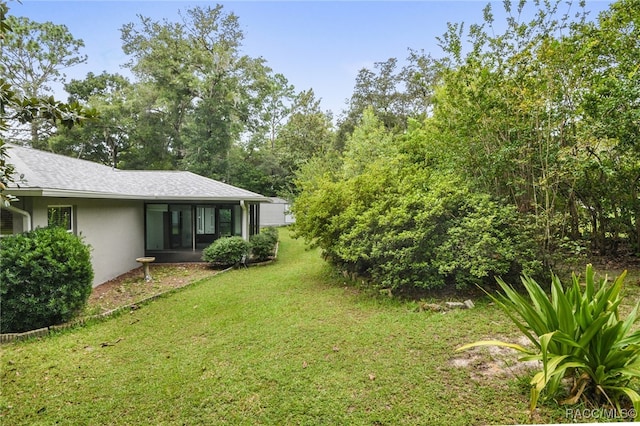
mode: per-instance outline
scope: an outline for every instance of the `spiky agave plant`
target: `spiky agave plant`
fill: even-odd
[[[558,396],[562,379],[569,376],[574,381],[568,397],[563,403],[575,403],[582,400],[597,404],[609,404],[620,411],[623,397],[627,395],[637,413],[640,408],[640,396],[632,387],[631,382],[640,376],[640,330],[634,331],[632,327],[638,318],[639,302],[624,320],[620,320],[618,311],[626,271],[609,284],[606,278],[596,281],[593,266],[588,264],[586,270],[584,286],[580,284],[579,276],[572,274],[572,284],[565,291],[557,275],[552,277],[550,298],[538,283],[530,277],[523,276],[522,281],[527,294],[523,295],[499,278],[498,283],[505,294],[488,295],[507,315],[533,344],[534,349],[528,349],[520,345],[493,340],[471,343],[456,349],[460,351],[479,346],[494,345],[512,348],[522,353],[521,361],[541,361],[542,370],[536,373],[531,381],[530,410],[535,409],[542,390],[546,388],[549,397]]]

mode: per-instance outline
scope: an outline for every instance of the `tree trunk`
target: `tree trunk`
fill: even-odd
[[[575,195],[572,190],[569,195],[569,200],[568,198],[570,215],[571,238],[574,240],[580,239],[579,226],[579,217]]]

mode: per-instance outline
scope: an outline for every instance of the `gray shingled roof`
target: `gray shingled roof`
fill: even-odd
[[[270,201],[265,196],[185,171],[147,171],[119,170],[100,164],[33,149],[8,144],[7,162],[14,165],[17,184],[12,184],[8,192],[13,194],[91,198],[100,198],[178,200],[229,200]]]

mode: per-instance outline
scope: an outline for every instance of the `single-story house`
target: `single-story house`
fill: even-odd
[[[155,257],[156,262],[181,262],[200,261],[202,250],[218,238],[229,236],[240,236],[246,239],[260,230],[260,203],[268,203],[269,199],[259,194],[185,171],[144,171],[120,170],[96,163],[24,147],[7,144],[7,162],[15,167],[15,181],[5,192],[18,198],[8,206],[2,206],[0,236],[48,226],[53,223],[67,227],[68,231],[81,236],[84,242],[91,246],[95,286],[139,266],[136,259],[142,257]]]
[[[270,198],[271,203],[266,204],[261,207],[261,227],[272,226],[284,226],[289,225],[295,222],[295,219],[290,211],[291,203],[286,199],[275,197]]]

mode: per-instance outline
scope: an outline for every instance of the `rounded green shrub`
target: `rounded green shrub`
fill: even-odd
[[[277,228],[269,227],[261,230],[260,234],[253,235],[250,239],[251,252],[253,260],[258,261],[266,261],[274,255],[276,245],[278,241],[278,233]]]
[[[241,237],[226,237],[217,240],[203,250],[202,259],[203,260],[210,263],[223,266],[230,266],[241,262],[243,256],[248,256],[250,249],[250,244]]]
[[[3,238],[0,247],[0,333],[21,332],[62,323],[70,320],[82,310],[92,290],[93,272],[90,257],[90,248],[78,237],[61,228],[40,228],[32,231]]]
[[[272,226],[270,227],[266,227],[261,229],[260,234],[267,236],[272,242],[274,245],[278,242],[279,238],[279,233],[277,228]]]

